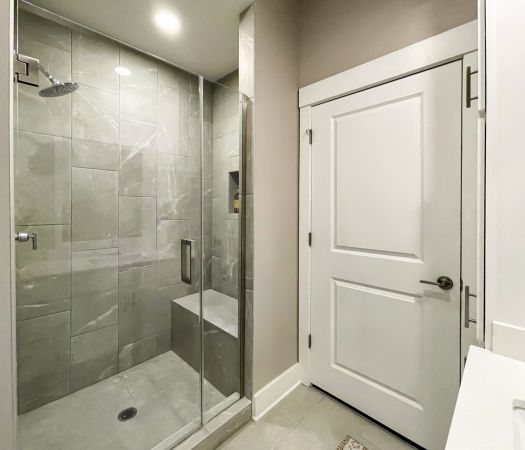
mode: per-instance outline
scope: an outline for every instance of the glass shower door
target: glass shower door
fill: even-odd
[[[16,312],[19,448],[24,449],[111,449],[115,448],[148,449],[162,441],[176,442],[201,427],[201,254],[210,250],[209,234],[202,240],[202,187],[211,185],[211,177],[203,182],[201,154],[201,99],[199,78],[101,35],[91,32],[38,8],[20,9],[18,17],[18,53],[39,59],[38,86],[17,83],[14,158],[16,243]],[[177,300],[196,296],[191,307],[181,312]]]
[[[207,83],[204,93],[204,137],[203,154],[205,159],[203,177],[203,239],[207,244],[204,254],[204,273],[202,301],[203,326],[203,420],[206,422],[243,396],[241,364],[244,301],[242,277],[242,238],[244,234],[243,169],[242,133],[243,113],[238,90],[239,78],[236,69],[215,83]]]

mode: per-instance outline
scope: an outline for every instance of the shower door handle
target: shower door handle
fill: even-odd
[[[195,240],[185,239],[181,239],[181,279],[184,283],[192,285],[192,262],[193,256],[192,251]]]
[[[18,242],[27,242],[30,238],[32,241],[32,249],[36,251],[38,247],[37,234],[35,233],[19,232],[21,233],[16,233],[15,237],[15,241]]]
[[[470,288],[467,284],[465,287],[464,296],[464,313],[465,315],[464,320],[464,324],[465,328],[469,328],[470,324],[471,323],[477,324],[477,320],[473,319],[470,319],[470,297],[477,298],[477,295],[470,293]]]

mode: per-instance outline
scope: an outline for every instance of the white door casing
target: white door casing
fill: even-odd
[[[443,449],[459,385],[460,277],[461,87],[461,62],[455,62],[313,107],[311,118],[314,137],[312,148],[312,181],[311,320],[312,344],[310,365],[312,382],[417,443],[429,449]],[[446,291],[436,286],[420,284],[420,280],[435,281],[441,274],[451,277],[455,287]]]

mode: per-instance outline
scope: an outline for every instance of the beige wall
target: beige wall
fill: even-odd
[[[298,56],[298,0],[258,0],[256,4],[255,45],[255,102],[254,229],[254,372],[254,392],[259,389],[297,362],[297,318],[298,296],[297,286],[298,260],[298,115],[297,102],[299,61]]]
[[[0,59],[2,63],[0,67],[0,362],[0,426],[0,449],[14,449],[15,429],[14,423],[15,413],[14,371],[12,354],[13,324],[13,312],[11,292],[11,253],[13,244],[11,240],[10,189],[11,178],[10,173],[10,144],[11,136],[10,125],[10,98],[12,83],[10,72],[10,62],[12,58],[12,20],[14,8],[12,0],[0,0]]]
[[[472,20],[476,18],[476,0],[303,0],[301,4],[300,43],[300,86],[302,87],[363,63]]]

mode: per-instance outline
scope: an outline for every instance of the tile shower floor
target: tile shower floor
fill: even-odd
[[[314,388],[310,388],[300,385],[258,422],[251,422],[245,426],[227,441],[218,448],[222,450],[336,450],[339,444],[348,434],[363,444],[369,450],[409,450],[414,448],[369,420]]]
[[[19,442],[21,450],[99,450],[132,449],[143,450],[151,448],[175,432],[190,433],[200,426],[199,406],[200,402],[199,374],[174,353],[169,351],[119,374],[18,417]],[[239,398],[226,398],[210,384],[204,383],[204,409],[209,416]],[[135,407],[139,411],[135,417],[125,422],[117,421],[117,414],[126,407]]]

